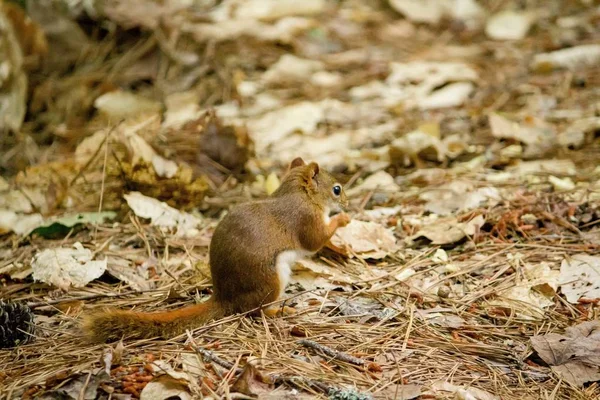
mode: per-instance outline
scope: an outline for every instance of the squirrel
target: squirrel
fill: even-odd
[[[320,169],[318,164],[314,162],[307,164],[299,157],[292,161],[280,186],[269,198],[245,203],[234,207],[217,225],[209,246],[209,261],[212,278],[213,292],[210,298],[202,303],[170,311],[146,313],[114,309],[106,309],[91,314],[83,321],[83,333],[90,342],[104,342],[118,340],[124,337],[133,338],[174,337],[189,329],[226,316],[261,309],[268,317],[296,312],[292,307],[263,306],[277,300],[283,293],[290,279],[292,266],[298,260],[318,251],[329,242],[337,228],[346,226],[350,221],[349,215],[343,212],[348,203],[343,187],[328,173]],[[331,211],[340,213],[330,217]]]

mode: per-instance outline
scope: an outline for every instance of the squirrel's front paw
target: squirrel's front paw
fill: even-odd
[[[337,221],[338,227],[344,227],[348,225],[350,223],[351,219],[349,215],[347,213],[343,212],[338,214],[334,217]]]

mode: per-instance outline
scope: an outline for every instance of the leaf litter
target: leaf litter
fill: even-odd
[[[285,1],[162,2],[139,0],[132,2],[28,2],[24,14],[16,2],[1,5],[2,50],[8,55],[0,68],[0,233],[0,297],[30,305],[37,317],[35,342],[0,352],[2,398],[170,398],[243,398],[354,398],[593,399],[599,396],[595,316],[598,312],[597,263],[600,240],[597,98],[597,10],[583,3],[488,3],[475,1],[303,2]],[[119,352],[82,343],[77,333],[80,315],[98,307],[111,306],[151,311],[171,309],[201,300],[209,293],[208,246],[217,221],[231,206],[273,193],[293,156],[318,161],[347,184],[353,223],[339,230],[325,250],[297,264],[286,297],[299,313],[274,320],[231,316],[170,340],[121,343]],[[326,352],[298,345],[300,336]]]

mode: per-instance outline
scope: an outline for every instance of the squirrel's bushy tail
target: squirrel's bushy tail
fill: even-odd
[[[88,340],[92,342],[105,342],[119,340],[123,338],[151,338],[155,337],[170,338],[181,334],[187,329],[200,326],[212,320],[226,316],[226,312],[221,305],[211,298],[203,303],[171,311],[147,313],[112,309],[106,309],[92,314],[84,319],[83,326],[83,331]]]

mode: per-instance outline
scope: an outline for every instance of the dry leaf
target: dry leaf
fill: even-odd
[[[559,178],[552,175],[550,175],[549,177],[548,175],[548,180],[552,185],[555,191],[570,191],[576,188],[575,184],[572,180],[572,179],[568,177],[564,178]]]
[[[125,118],[134,117],[141,114],[152,114],[161,110],[161,105],[160,103],[130,92],[120,90],[105,93],[94,100],[94,105],[105,117],[114,122],[118,121]]]
[[[155,286],[154,282],[149,279],[148,269],[144,264],[140,265],[137,265],[133,262],[124,258],[113,256],[107,256],[107,272],[114,277],[128,284],[134,291],[146,291],[154,288]]]
[[[587,133],[594,132],[600,130],[600,117],[591,117],[587,118],[581,119],[574,122],[562,132],[558,136],[558,141],[560,145],[567,147],[579,148],[584,144]]]
[[[32,261],[33,277],[34,280],[54,285],[64,290],[68,290],[70,286],[77,287],[82,287],[93,280],[100,277],[107,268],[107,259],[92,261],[93,254],[89,249],[85,249],[79,242],[75,242],[72,248],[63,248],[47,249],[35,254]]]
[[[500,193],[495,187],[484,187],[475,189],[472,184],[466,181],[455,180],[429,191],[426,191],[419,195],[421,199],[427,201],[425,205],[425,209],[433,213],[441,215],[446,215],[461,211],[477,208],[487,203],[490,207],[496,205],[500,200]]]
[[[236,392],[251,396],[257,396],[272,391],[272,385],[267,378],[262,375],[254,365],[247,363],[240,375],[233,384],[230,389],[231,392]]]
[[[588,321],[566,329],[566,335],[551,333],[544,335],[534,336],[530,338],[533,347],[541,358],[552,367],[552,369],[559,377],[576,386],[581,387],[586,383],[600,381],[600,321]]]
[[[467,387],[455,385],[448,382],[440,381],[436,381],[431,385],[431,389],[434,393],[441,392],[449,392],[454,394],[456,399],[465,400],[500,400],[500,398],[484,390],[473,387]]]
[[[307,133],[312,133],[316,128],[318,123],[323,119],[324,115],[323,105],[319,103],[301,102],[268,113],[263,116],[248,121],[248,126],[250,133],[256,144],[256,150],[258,154],[264,154],[272,144],[276,143],[285,137],[297,131]]]
[[[533,14],[522,11],[515,11],[505,10],[493,15],[486,23],[485,30],[486,35],[492,39],[499,40],[519,40],[524,38],[530,29],[535,19]]]
[[[421,22],[436,25],[445,16],[466,22],[473,27],[477,26],[480,21],[484,16],[484,11],[478,3],[474,0],[389,0],[390,6],[407,17],[410,21]]]
[[[151,219],[151,225],[167,230],[174,230],[177,236],[194,236],[197,232],[197,228],[201,221],[200,219],[190,214],[183,212],[171,207],[165,203],[153,198],[145,196],[138,192],[132,192],[123,196],[129,206],[138,217]]]
[[[290,283],[299,285],[302,290],[310,291],[318,289],[323,289],[328,291],[341,289],[345,291],[350,291],[350,284],[348,283],[337,282],[329,276],[325,277],[319,273],[316,273],[309,269],[300,269],[302,270],[295,269],[291,277]]]
[[[388,400],[409,400],[414,399],[420,396],[422,388],[420,385],[408,384],[393,384],[388,386],[382,391],[378,392],[374,395],[374,399],[381,400],[385,399]]]
[[[326,2],[323,0],[309,0],[301,2],[293,0],[247,0],[243,1],[235,0],[225,0],[212,12],[212,16],[215,21],[221,21],[225,19],[244,20],[248,19],[265,20],[275,20],[285,17],[305,15],[315,15],[320,13],[324,10]]]
[[[496,298],[487,301],[487,304],[498,307],[504,307],[513,310],[516,315],[525,319],[538,319],[544,316],[543,309],[554,305],[554,298],[558,286],[559,272],[552,269],[548,263],[542,262],[543,263],[532,265],[526,264],[521,267],[524,275],[523,280],[519,282],[512,287],[498,292]],[[521,255],[518,253],[509,260],[519,260]]]
[[[96,373],[87,373],[77,374],[70,379],[66,384],[61,386],[60,389],[53,390],[48,393],[53,399],[58,398],[62,399],[85,400],[93,400],[98,398],[98,389],[101,384],[110,381],[110,375],[103,370]]]
[[[336,269],[323,262],[312,259],[302,259],[297,261],[295,265],[294,271],[304,269],[309,270],[318,275],[324,276],[331,280],[335,282],[352,284],[353,280],[349,277]]]
[[[43,224],[44,220],[41,214],[25,214],[17,213],[13,211],[0,209],[0,235],[12,231],[19,235],[26,235],[36,228]]]
[[[297,57],[291,54],[285,54],[263,74],[261,78],[266,84],[284,84],[292,82],[305,82],[310,79],[313,73],[323,69],[324,65],[319,61],[310,60]]]
[[[367,177],[363,182],[352,188],[347,190],[347,194],[351,196],[366,192],[371,191],[395,192],[399,190],[399,186],[395,182],[394,178],[388,173],[384,171],[379,171]]]
[[[460,106],[466,100],[474,88],[472,83],[478,80],[478,73],[466,64],[451,62],[427,62],[416,61],[407,63],[390,63],[391,72],[385,82],[379,81],[373,81],[365,85],[352,88],[349,93],[356,100],[365,100],[379,97],[387,108],[393,108],[400,105],[405,109],[412,109],[416,108],[429,109]]]
[[[159,2],[151,0],[110,0],[99,3],[91,2],[96,6],[92,9],[97,13],[104,15],[113,21],[127,29],[135,27],[141,27],[153,30],[158,28],[161,21],[171,21],[175,16],[180,11],[190,7],[191,4],[189,0],[171,0],[167,2]]]
[[[567,259],[563,260],[560,269],[559,284],[562,292],[570,303],[577,304],[580,298],[586,298],[593,299],[600,298],[600,257],[583,254],[577,254]]]
[[[550,125],[536,118],[529,118],[526,123],[518,123],[510,120],[498,114],[493,113],[489,117],[490,128],[494,137],[500,139],[509,139],[523,143],[526,146],[523,153],[523,158],[535,158],[543,156],[549,153],[557,143],[557,135],[552,125]]]
[[[190,400],[193,398],[188,391],[186,386],[182,384],[179,380],[173,378],[168,375],[162,375],[148,383],[144,388],[140,394],[140,400],[171,400],[177,398],[181,400]]]
[[[389,254],[397,251],[396,240],[392,232],[388,229],[379,224],[372,222],[365,222],[356,220],[352,220],[346,227],[339,228],[331,239],[331,242],[338,250],[342,248],[341,253],[349,256],[356,255],[361,258],[366,259],[378,259],[386,257]],[[348,251],[342,250],[347,248]]]
[[[198,42],[203,43],[211,40],[217,42],[232,40],[244,36],[250,36],[265,41],[276,41],[282,43],[290,43],[297,35],[315,25],[312,20],[301,17],[288,17],[278,20],[273,24],[265,23],[255,20],[250,19],[242,20],[227,20],[214,23],[203,23],[187,24],[182,27],[183,31],[191,33]]]
[[[507,168],[511,173],[518,176],[522,176],[538,174],[569,175],[571,176],[576,175],[577,170],[572,160],[566,159],[564,160],[552,159],[541,160],[522,162],[519,163],[515,166]]]
[[[432,244],[436,244],[440,245],[456,243],[467,236],[472,236],[482,227],[485,222],[483,215],[479,215],[467,222],[460,223],[454,218],[447,218],[436,221],[421,229],[414,235],[408,238],[406,241],[410,243],[421,237],[424,237],[430,240]]]
[[[600,45],[596,44],[587,44],[563,49],[548,53],[544,53],[535,55],[532,66],[536,70],[543,70],[563,68],[571,70],[575,70],[583,68],[597,66],[600,61]]]

